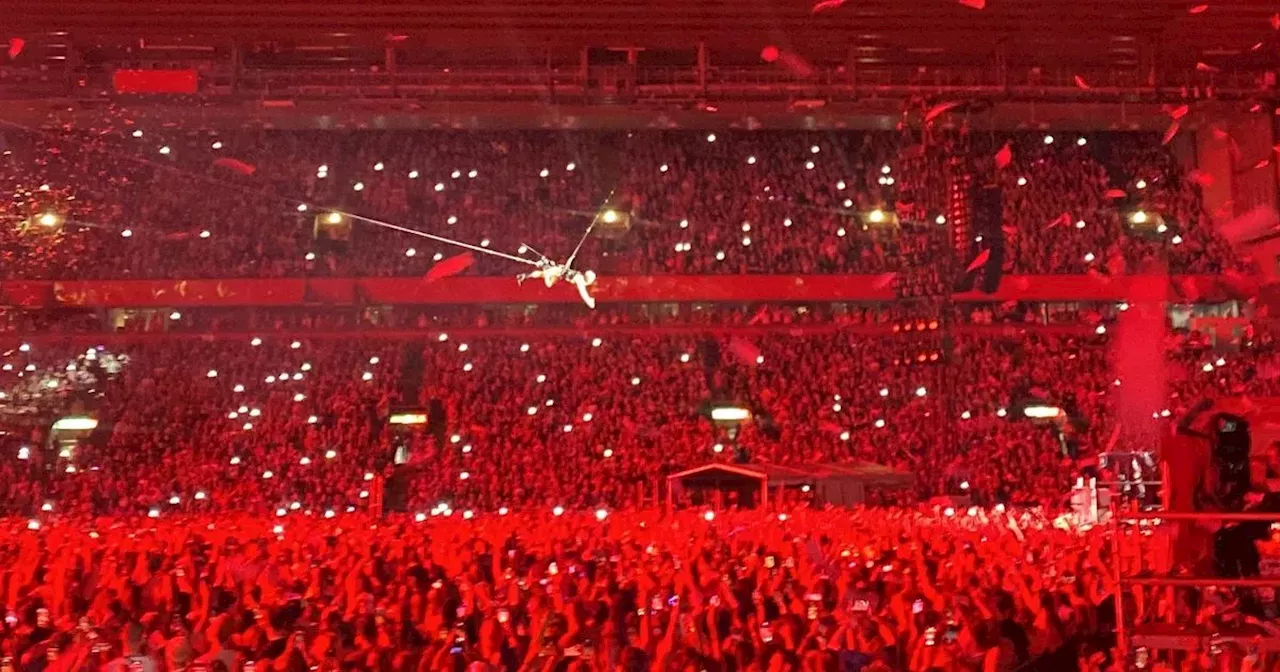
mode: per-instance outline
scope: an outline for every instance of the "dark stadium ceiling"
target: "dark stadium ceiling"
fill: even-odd
[[[441,58],[538,61],[583,47],[640,47],[655,51],[691,49],[703,40],[720,61],[752,58],[766,44],[792,49],[817,62],[976,65],[995,63],[1097,68],[1186,67],[1199,62],[1230,68],[1274,67],[1280,59],[1280,32],[1271,26],[1280,2],[1255,0],[991,0],[979,11],[950,0],[849,0],[838,8],[815,14],[806,0],[505,0],[256,2],[213,0],[186,2],[0,0],[1,31],[23,36],[34,49],[43,41],[106,49],[158,42],[183,49],[221,51],[233,41],[258,50],[328,54],[335,64],[348,60],[344,52],[380,47],[392,35],[403,50],[437,52]]]

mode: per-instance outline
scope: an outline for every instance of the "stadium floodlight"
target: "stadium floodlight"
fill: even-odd
[[[98,420],[94,418],[83,416],[68,416],[55,421],[52,427],[53,431],[90,431],[98,427]]]
[[[1033,419],[1054,419],[1064,415],[1064,411],[1060,407],[1036,404],[1027,406],[1022,410],[1025,417]]]
[[[428,417],[426,413],[397,413],[391,415],[388,422],[393,425],[422,425],[427,423]]]
[[[751,420],[751,413],[749,409],[741,407],[724,406],[712,408],[711,413],[711,417],[713,421],[724,422],[741,422]]]

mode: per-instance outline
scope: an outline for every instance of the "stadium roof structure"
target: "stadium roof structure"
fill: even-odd
[[[313,50],[333,49],[329,57],[341,59],[341,48],[393,40],[406,49],[443,50],[461,48],[477,56],[507,52],[537,59],[541,50],[558,47],[637,47],[652,50],[689,47],[701,42],[720,50],[732,48],[752,57],[769,44],[801,52],[809,59],[873,64],[984,65],[997,58],[1009,63],[1096,67],[1140,67],[1145,63],[1222,66],[1276,64],[1278,30],[1271,25],[1278,6],[1256,0],[991,0],[851,0],[817,13],[811,0],[698,0],[602,0],[586,3],[575,0],[481,0],[429,2],[410,0],[319,0],[263,3],[238,0],[139,2],[132,0],[28,0],[5,11],[5,29],[35,44],[44,36],[62,36],[77,42],[144,44],[147,40],[199,46],[229,41],[276,41],[278,46]]]

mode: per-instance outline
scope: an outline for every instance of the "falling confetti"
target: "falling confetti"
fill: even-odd
[[[1060,225],[1068,225],[1071,221],[1070,213],[1064,212],[1047,224],[1046,228],[1053,228]]]
[[[22,52],[25,47],[25,41],[23,38],[15,37],[10,39],[7,54],[10,59],[16,59],[18,55]]]
[[[769,63],[773,63],[778,60],[780,53],[779,48],[773,45],[767,45],[762,50],[760,55],[762,60]]]
[[[1170,113],[1171,119],[1178,120],[1185,116],[1189,111],[1189,106],[1185,104],[1171,110]]]
[[[783,50],[779,56],[779,63],[786,69],[798,77],[806,79],[813,76],[816,72],[814,68],[808,61],[798,54]]]
[[[1084,90],[1087,90],[1091,88],[1087,81],[1082,77],[1078,75],[1074,75],[1074,81],[1077,87]]]
[[[1123,275],[1126,269],[1126,262],[1123,255],[1118,248],[1111,252],[1106,263],[1106,267],[1109,273],[1113,276],[1119,276]]]
[[[1209,4],[1200,4],[1192,7],[1188,10],[1189,14],[1199,14],[1204,12],[1209,9]]]
[[[890,287],[893,283],[896,277],[896,273],[889,273],[879,274],[873,283],[873,287],[876,289],[884,289]]]
[[[1270,158],[1264,158],[1256,163],[1253,167],[1254,170],[1259,169],[1267,167],[1272,164]]]
[[[815,14],[829,10],[833,10],[843,5],[848,0],[824,0],[815,4],[812,9],[812,13]]]
[[[989,249],[985,249],[981,251],[969,265],[966,270],[968,274],[984,266],[988,262],[991,253]]]
[[[1213,186],[1214,180],[1212,175],[1207,172],[1196,169],[1193,169],[1188,175],[1188,180],[1203,187]]]
[[[1175,137],[1179,130],[1180,126],[1180,122],[1175,120],[1170,125],[1165,132],[1162,139],[1162,145],[1166,145]]]
[[[986,4],[986,0],[958,0],[960,5],[977,10],[981,10],[985,8]]]
[[[729,351],[736,357],[745,363],[752,365],[757,364],[761,353],[758,347],[746,340],[740,337],[735,336],[731,338],[728,347]]]
[[[1270,19],[1270,24],[1273,29],[1280,31],[1280,13],[1278,13],[1273,15]]]
[[[995,164],[998,169],[1002,169],[1008,166],[1011,162],[1013,157],[1011,143],[1007,141],[995,155]]]
[[[1264,236],[1275,227],[1280,221],[1275,210],[1264,206],[1260,206],[1224,224],[1219,227],[1219,233],[1229,242],[1234,245],[1246,245]]]
[[[934,106],[927,111],[924,118],[926,124],[930,123],[943,114],[950,110],[960,106],[962,103],[958,101],[947,101]]]
[[[213,163],[213,165],[229,169],[247,176],[255,173],[257,169],[256,166],[234,158],[218,158]]]
[[[1196,70],[1202,72],[1212,73],[1216,73],[1220,71],[1220,69],[1202,62],[1197,62],[1195,66]]]
[[[1270,236],[1280,222],[1280,216],[1273,207],[1259,206],[1219,227],[1219,233],[1243,255],[1252,258],[1260,272],[1261,281],[1266,284],[1273,283],[1280,279],[1277,269],[1277,259],[1280,255],[1280,239]]]
[[[424,276],[424,281],[428,283],[460,274],[475,264],[475,257],[470,251],[444,259],[433,265]]]
[[[1125,191],[1118,189],[1108,189],[1104,194],[1105,197],[1111,199],[1125,198],[1127,195]]]

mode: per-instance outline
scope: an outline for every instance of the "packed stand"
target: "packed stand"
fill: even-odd
[[[906,136],[884,133],[702,132],[564,133],[540,132],[237,132],[218,135],[119,125],[111,128],[40,134],[6,133],[0,163],[0,185],[14,195],[3,214],[12,225],[0,228],[0,272],[7,278],[35,279],[183,277],[418,276],[459,249],[355,221],[349,243],[312,237],[329,206],[536,260],[536,251],[565,259],[603,204],[629,214],[629,225],[599,226],[578,257],[580,266],[608,274],[899,273],[904,293],[938,293],[951,279],[932,276],[918,281],[911,272],[935,268],[949,249],[946,184],[953,156],[972,156],[984,167],[996,148],[968,135],[923,145]],[[1015,273],[1119,273],[1160,258],[1175,272],[1211,272],[1239,265],[1206,222],[1195,185],[1150,135],[1112,133],[1092,136],[1085,146],[1065,137],[1046,145],[1039,135],[1012,135],[1014,163],[1000,172],[1009,245],[1008,270]],[[1139,208],[1164,213],[1168,227],[1159,233],[1132,231],[1127,218]],[[469,273],[513,276],[527,267],[483,255]],[[876,209],[898,213],[900,227],[874,223],[868,215]],[[1106,196],[1112,187],[1126,191],[1124,199]]]
[[[370,487],[364,475],[383,465],[376,450],[383,445],[380,422],[394,397],[394,374],[401,349],[398,345],[369,343],[353,348],[341,343],[247,340],[233,344],[189,341],[111,350],[94,346],[86,351],[39,347],[7,353],[0,375],[6,382],[5,410],[16,413],[28,407],[47,429],[57,417],[85,414],[98,418],[102,430],[49,450],[33,447],[7,455],[0,469],[0,483],[6,512],[33,512],[47,505],[70,512],[147,514],[152,510],[235,509],[269,513],[303,500],[315,510],[363,507]]]
[[[430,511],[440,503],[483,510],[523,506],[632,506],[659,501],[662,476],[711,461],[746,459],[782,464],[869,461],[915,473],[917,496],[965,497],[982,504],[1011,503],[1056,506],[1085,461],[1096,457],[1112,439],[1118,390],[1108,334],[1030,331],[948,332],[937,319],[917,318],[894,323],[877,335],[830,329],[736,334],[648,331],[460,335],[442,329],[412,338],[352,341],[275,335],[126,342],[87,350],[40,343],[5,352],[0,371],[7,410],[45,424],[65,415],[89,414],[102,419],[102,428],[63,458],[34,447],[24,459],[2,459],[5,510],[28,514],[47,502],[99,512],[163,510],[232,508],[269,512],[295,505],[318,511],[368,507],[376,479],[399,474],[410,511]],[[1206,396],[1272,393],[1278,370],[1269,340],[1230,354],[1171,340],[1173,377],[1168,408],[1174,416]],[[393,410],[429,408],[436,401],[442,412],[425,431],[398,433],[386,425]],[[1033,401],[1061,406],[1078,422],[1069,427],[1031,423],[1019,411]],[[709,420],[711,406],[746,407],[754,419],[735,430]],[[393,469],[398,447],[407,449],[409,465]],[[116,371],[99,372],[103,361],[112,361]]]

